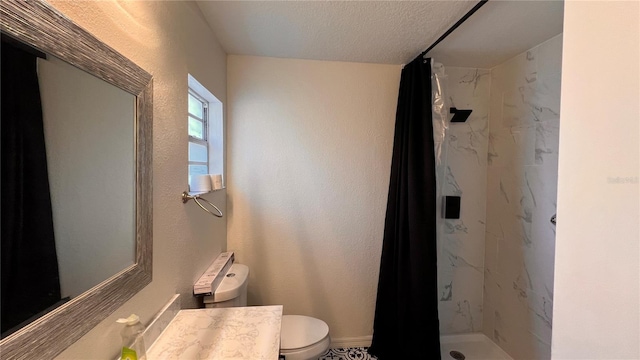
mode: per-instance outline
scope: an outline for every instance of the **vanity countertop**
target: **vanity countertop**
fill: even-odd
[[[279,355],[281,322],[282,318],[282,305],[272,306],[240,307],[180,310],[163,332],[147,351],[147,360],[191,359],[277,360]]]

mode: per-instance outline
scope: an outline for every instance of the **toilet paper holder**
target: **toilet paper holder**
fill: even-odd
[[[212,215],[220,218],[224,216],[221,210],[214,204],[198,195],[199,194],[191,195],[187,192],[185,190],[182,194],[182,202],[186,204],[189,200],[193,199],[196,204],[202,209],[206,212]],[[213,212],[208,209],[203,205],[200,203],[200,199],[201,200],[205,202],[211,206],[218,212],[217,214]]]

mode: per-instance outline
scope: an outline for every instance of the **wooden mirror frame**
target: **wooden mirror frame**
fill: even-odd
[[[107,317],[148,284],[152,278],[152,76],[134,63],[114,50],[74,23],[47,3],[39,1],[0,1],[0,24],[2,32],[39,50],[57,57],[105,81],[136,96],[135,127],[136,184],[135,215],[136,260],[134,264],[61,306],[55,309],[0,341],[0,359],[53,358],[75,342]]]

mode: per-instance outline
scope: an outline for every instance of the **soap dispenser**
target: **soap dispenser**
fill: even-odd
[[[121,360],[141,360],[146,358],[146,350],[143,337],[141,335],[144,330],[144,326],[141,324],[137,315],[132,314],[127,318],[121,318],[116,321],[127,325],[121,330],[122,341]]]

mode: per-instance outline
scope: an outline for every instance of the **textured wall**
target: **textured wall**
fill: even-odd
[[[381,65],[236,56],[228,56],[229,100],[228,126],[229,192],[229,249],[237,252],[238,261],[250,267],[249,304],[283,304],[285,314],[303,314],[321,318],[328,323],[333,339],[371,336],[390,170],[396,105],[401,67],[396,65]]]
[[[439,255],[438,259],[439,313],[441,334],[446,334],[482,331],[483,285],[486,189],[489,102],[491,78],[489,70],[465,68],[446,67],[448,106],[474,110],[465,123],[450,123],[443,151],[442,161],[438,171],[439,182],[443,184],[443,195],[461,196],[461,210],[460,219],[446,219],[438,232]]]
[[[640,3],[636,1],[624,2],[597,2],[565,1],[565,8],[558,194],[558,216],[555,276],[553,359],[640,359],[640,354],[640,220],[639,185],[640,155]]]
[[[204,213],[192,203],[183,205],[180,200],[180,193],[187,188],[187,73],[191,73],[221,101],[226,101],[226,53],[218,46],[215,38],[195,4],[184,2],[118,2],[54,1],[53,5],[85,29],[135,62],[154,76],[153,201],[154,240],[153,245],[153,282],[72,346],[60,355],[59,359],[114,359],[120,350],[120,326],[114,320],[136,312],[146,324],[175,293],[181,293],[184,307],[196,306],[192,299],[192,285],[210,263],[226,246],[226,218],[218,219]],[[207,197],[225,211],[225,191],[219,191]]]
[[[549,220],[556,212],[562,35],[559,35],[492,69],[489,150],[488,155],[486,243],[484,309],[484,332],[516,359],[550,359],[552,313],[555,239],[555,227]]]

